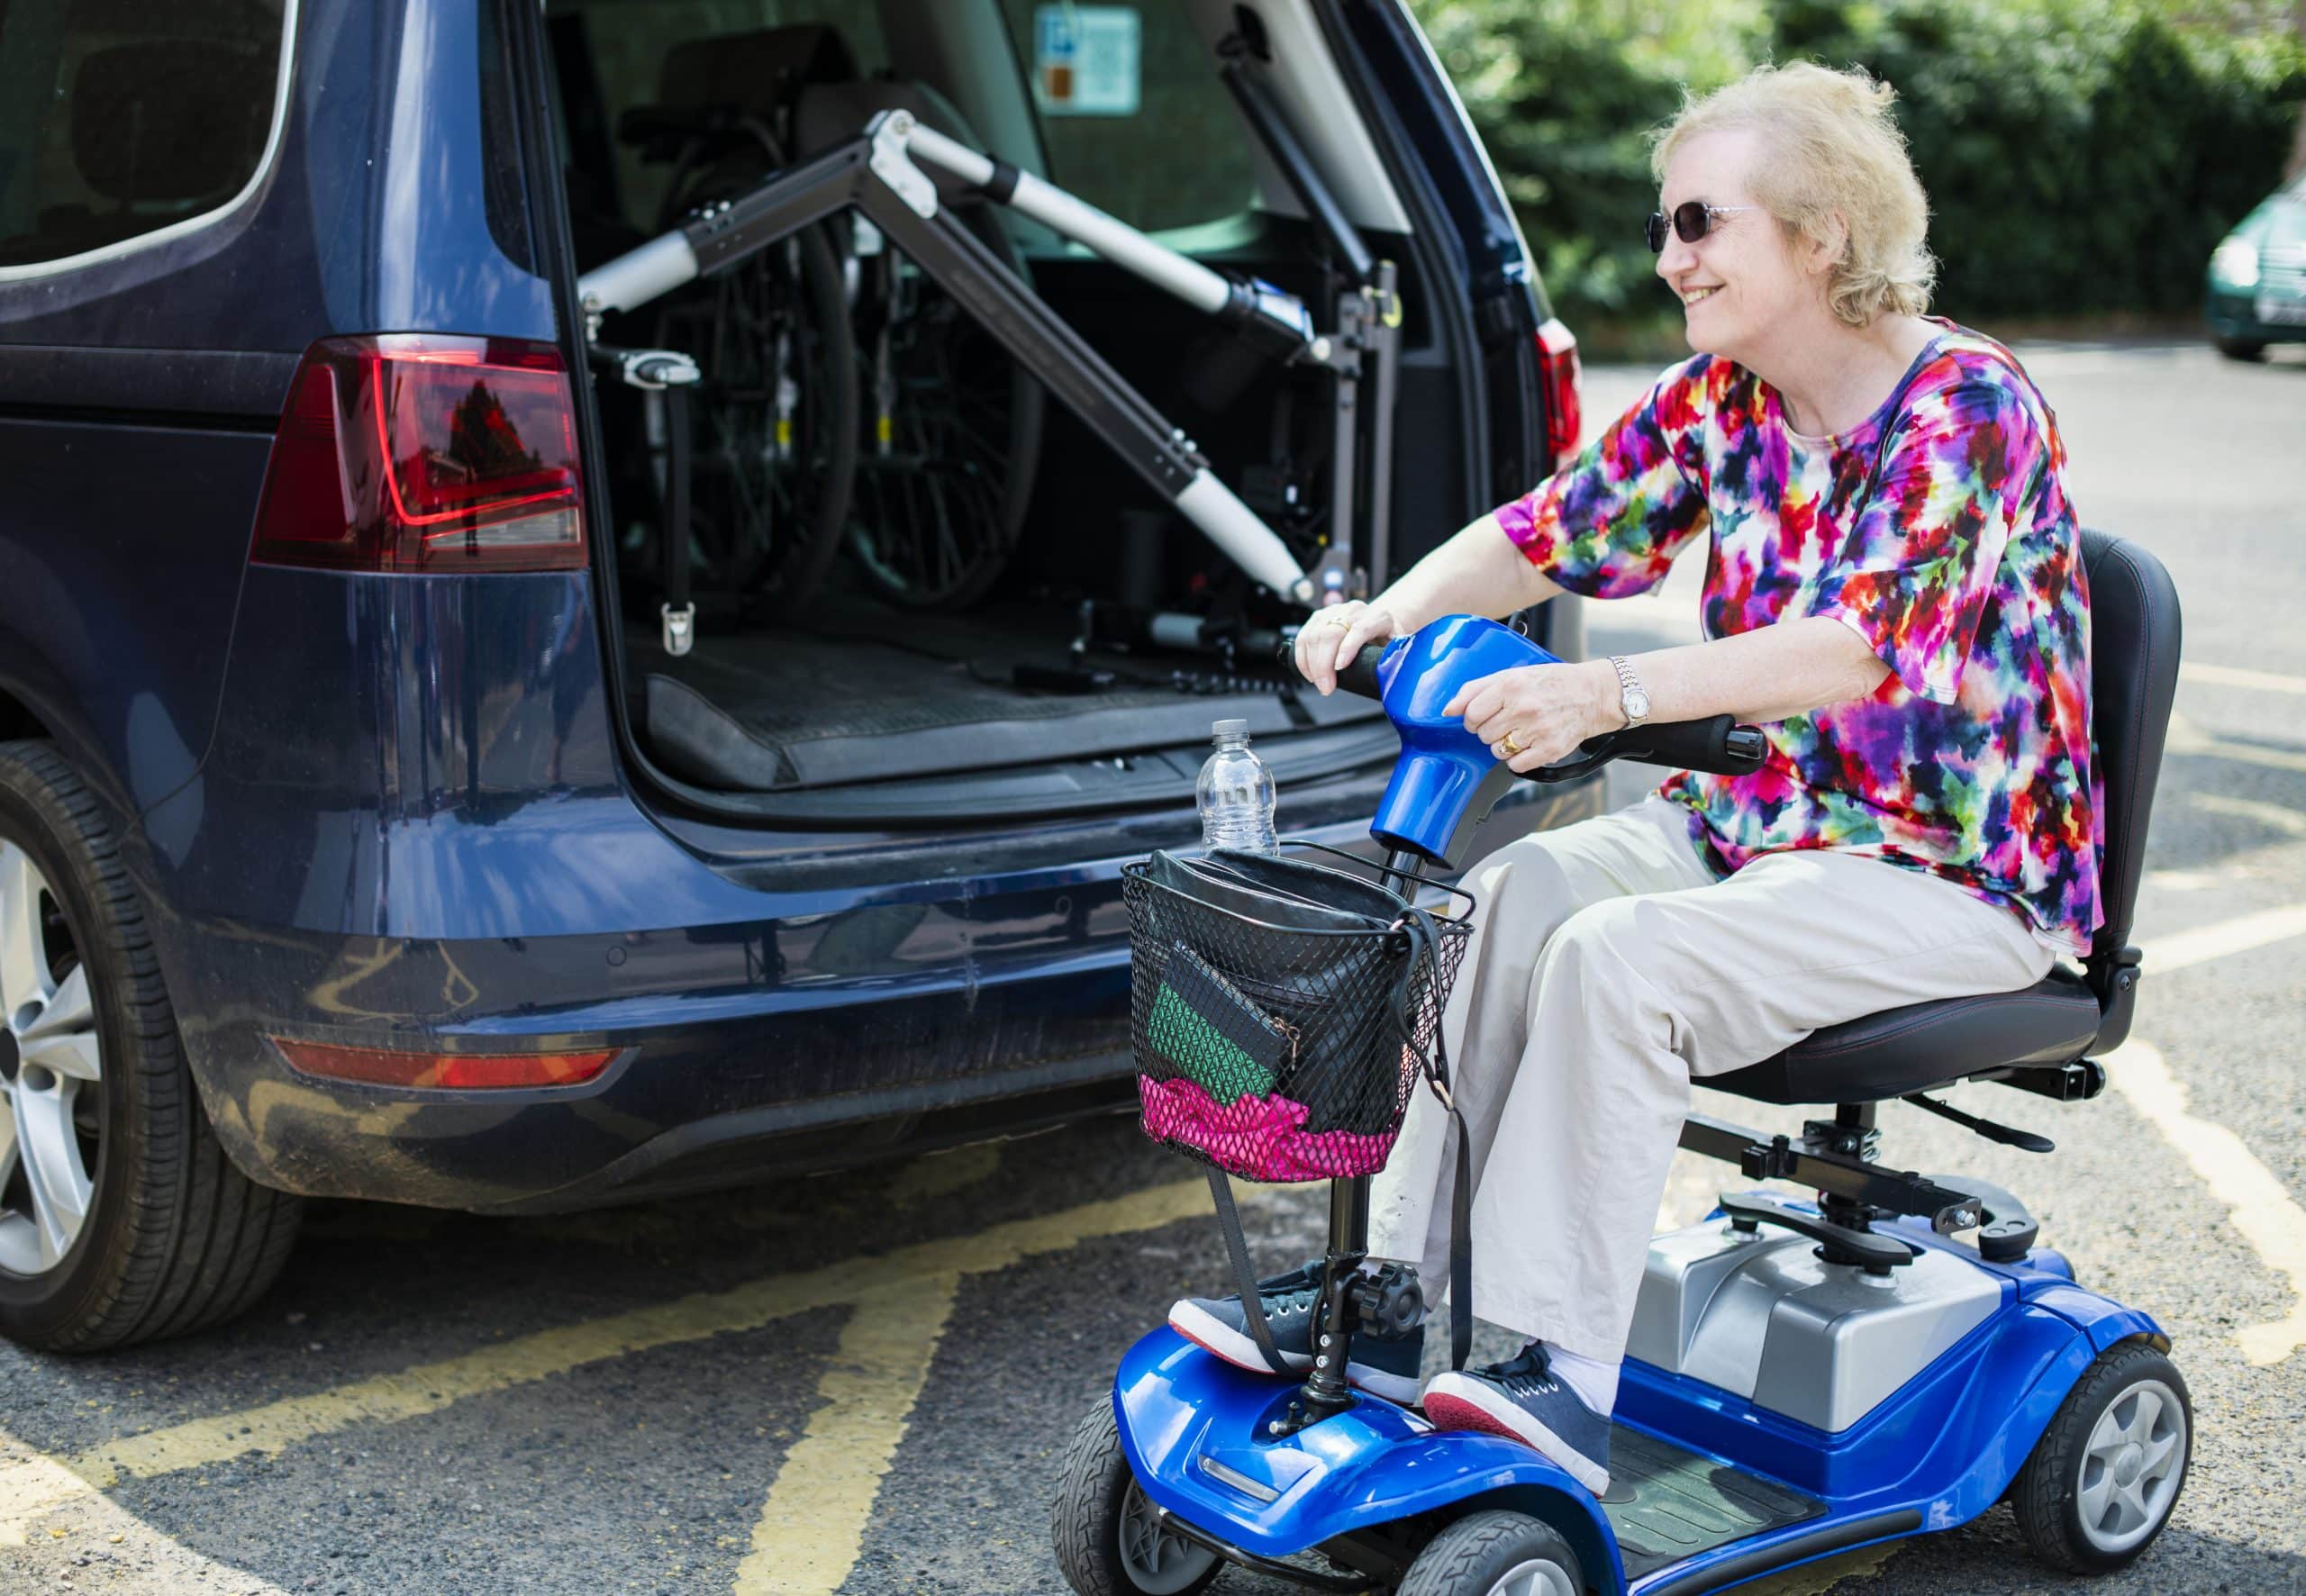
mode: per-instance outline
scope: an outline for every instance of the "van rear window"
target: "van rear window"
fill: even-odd
[[[1014,47],[1030,79],[1052,181],[1141,230],[1158,231],[1203,225],[1247,211],[1257,193],[1247,132],[1217,72],[1211,50],[1176,0],[1148,0],[1143,5],[1093,4],[1085,0],[1001,0]]]
[[[271,134],[285,28],[282,0],[0,0],[0,267],[46,263],[95,250],[203,215],[230,202],[255,175]]]

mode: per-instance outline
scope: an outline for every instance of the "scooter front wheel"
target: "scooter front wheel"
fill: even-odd
[[[1058,1567],[1077,1596],[1190,1596],[1205,1589],[1222,1568],[1218,1555],[1162,1527],[1127,1465],[1111,1401],[1107,1399],[1084,1419],[1069,1445],[1052,1517],[1053,1537]]]
[[[1580,1564],[1569,1544],[1552,1527],[1530,1515],[1493,1510],[1471,1514],[1452,1523],[1432,1539],[1418,1555],[1398,1596],[1582,1596],[1585,1587]]]

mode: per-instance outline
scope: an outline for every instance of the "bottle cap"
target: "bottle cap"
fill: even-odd
[[[1247,719],[1222,719],[1213,722],[1212,730],[1212,738],[1221,739],[1230,736],[1248,736],[1248,723]]]

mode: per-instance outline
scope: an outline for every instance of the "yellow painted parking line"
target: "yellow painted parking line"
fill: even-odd
[[[2215,685],[2306,695],[2306,677],[2186,661],[2180,666],[2180,680]]]
[[[2262,911],[2155,939],[2144,946],[2141,969],[2149,977],[2306,935],[2306,904],[2292,904]]]
[[[1894,1542],[1866,1547],[1848,1554],[1818,1561],[1738,1587],[1739,1596],[1821,1596],[1846,1580],[1877,1576],[1893,1557],[1904,1548],[1905,1542]]]
[[[2153,1045],[2133,1039],[2102,1060],[2109,1080],[2186,1159],[2215,1199],[2229,1207],[2232,1225],[2272,1271],[2287,1277],[2294,1299],[2289,1313],[2280,1320],[2241,1328],[2235,1335],[2247,1362],[2263,1366],[2280,1362],[2306,1345],[2306,1211],[2234,1132],[2188,1112],[2186,1093]]]
[[[203,1589],[239,1596],[288,1596],[278,1585],[179,1543],[102,1495],[87,1495],[36,1526],[0,1524],[0,1590],[14,1591],[39,1588],[70,1592],[76,1570],[62,1564],[68,1557],[87,1556],[94,1565],[80,1574],[94,1586],[117,1590],[132,1567],[138,1571],[137,1589],[175,1591]],[[41,1457],[5,1431],[0,1431],[0,1460],[63,1473],[62,1466]],[[42,1551],[55,1560],[43,1568]]]
[[[2284,771],[2306,773],[2306,753],[2281,748],[2268,748],[2220,739],[2203,731],[2185,717],[2174,712],[2169,721],[2165,750],[2168,756],[2212,757]]]
[[[108,1489],[123,1477],[171,1474],[252,1453],[272,1455],[318,1437],[357,1426],[394,1423],[441,1410],[458,1401],[548,1378],[594,1362],[733,1331],[749,1330],[794,1314],[850,1302],[870,1292],[1003,1268],[1030,1256],[1066,1249],[1086,1240],[1152,1229],[1207,1213],[1206,1183],[1193,1179],[996,1226],[974,1235],[927,1243],[558,1328],[456,1356],[213,1418],[195,1419],[108,1443],[54,1462],[0,1466],[0,1526],[14,1524],[82,1494]],[[1253,1186],[1239,1193],[1242,1202],[1263,1203],[1285,1188]]]
[[[2283,805],[2211,792],[2196,792],[2188,794],[2190,804],[2207,812],[2247,820],[2292,837],[2306,838],[2306,812]]]
[[[858,1561],[880,1486],[904,1435],[959,1290],[960,1275],[950,1274],[859,1296],[819,1389],[820,1405],[782,1462],[731,1589],[740,1596],[831,1596],[847,1582]]]

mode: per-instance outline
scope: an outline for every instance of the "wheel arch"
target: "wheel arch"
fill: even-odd
[[[1520,1483],[1462,1499],[1448,1509],[1447,1523],[1488,1510],[1518,1512],[1542,1521],[1562,1536],[1578,1559],[1583,1584],[1590,1591],[1614,1592],[1624,1588],[1613,1540],[1603,1527],[1597,1509],[1570,1491],[1532,1483]]]

